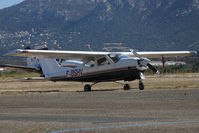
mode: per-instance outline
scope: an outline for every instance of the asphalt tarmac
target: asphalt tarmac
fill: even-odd
[[[133,89],[128,91],[120,90],[109,90],[86,92],[56,92],[41,94],[37,93],[33,94],[16,95],[0,96],[0,133],[60,133],[65,132],[90,133],[94,133],[98,132],[103,133],[105,132],[110,133],[120,132],[135,133],[154,133],[158,132],[167,133],[169,132],[174,133],[199,133],[199,89],[170,89],[148,90],[141,91]]]

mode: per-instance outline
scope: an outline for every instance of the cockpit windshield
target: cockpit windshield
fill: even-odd
[[[127,59],[132,58],[126,55],[118,54],[110,54],[109,56],[113,61],[115,63],[122,59]]]

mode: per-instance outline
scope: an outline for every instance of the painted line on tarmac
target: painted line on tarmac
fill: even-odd
[[[164,122],[150,123],[136,124],[126,125],[110,126],[94,127],[85,128],[73,129],[69,129],[57,131],[53,131],[50,133],[63,133],[67,132],[82,131],[94,130],[103,129],[111,129],[120,128],[135,127],[151,126],[165,125],[180,124],[184,124],[195,123],[199,123],[199,120],[196,120],[192,121],[184,121],[168,122]]]

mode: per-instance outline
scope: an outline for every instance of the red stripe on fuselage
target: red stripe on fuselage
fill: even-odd
[[[128,66],[130,67],[126,67],[120,68],[110,69],[99,71],[92,72],[84,73],[80,76],[74,77],[67,77],[70,78],[75,78],[79,77],[92,76],[97,74],[101,74],[105,73],[114,72],[125,70],[132,69],[136,69],[136,66],[130,66],[132,67]],[[62,75],[64,76],[60,76],[52,77],[52,79],[57,79],[57,80],[61,79],[65,79],[63,78],[67,79],[66,76],[67,75]]]

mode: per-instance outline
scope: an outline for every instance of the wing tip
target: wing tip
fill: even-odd
[[[5,54],[2,55],[5,56],[12,56],[18,53],[20,53],[24,51],[21,49],[16,49],[14,50],[13,50]]]

